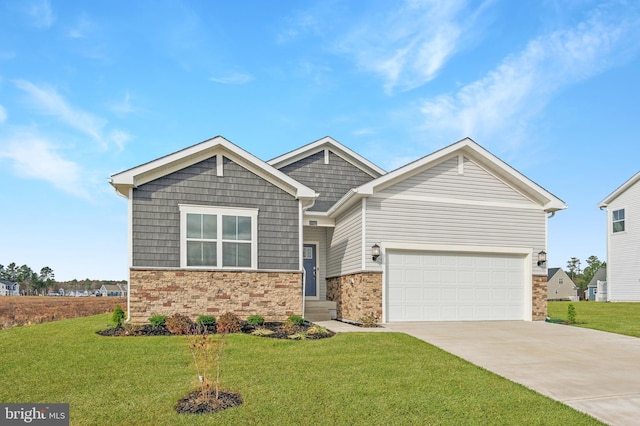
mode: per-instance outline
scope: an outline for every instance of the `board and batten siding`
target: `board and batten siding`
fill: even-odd
[[[640,301],[640,181],[634,184],[607,205],[607,236],[608,242],[607,265],[608,301]],[[612,233],[612,212],[620,209],[625,209],[625,231]]]
[[[258,208],[258,270],[299,270],[299,203],[293,196],[225,157],[223,161],[224,176],[216,176],[216,158],[212,157],[133,189],[132,210],[132,230],[133,236],[132,267],[163,267],[180,268],[180,204],[248,208]]]
[[[362,271],[362,208],[360,203],[358,203],[336,219],[335,228],[329,228],[327,232],[327,250],[328,254],[327,265],[327,277],[333,277],[345,275]]]
[[[329,150],[329,162],[325,165],[325,155],[323,150],[279,169],[284,173],[301,183],[313,189],[320,195],[313,206],[308,211],[326,211],[331,207],[351,189],[371,181],[373,177]]]
[[[538,251],[546,248],[546,213],[525,197],[465,157],[463,173],[459,175],[458,158],[454,157],[388,188],[369,198],[366,203],[366,248],[380,241],[395,241],[420,244],[435,244],[529,248]],[[532,256],[532,270],[534,274],[546,275],[546,270],[538,267],[536,256]],[[367,270],[379,270],[382,266],[367,257]]]
[[[327,252],[327,228],[314,226],[305,226],[303,231],[304,235],[304,243],[318,243],[317,251],[316,254],[318,258],[317,261],[318,266],[317,277],[316,275],[319,289],[319,300],[326,300],[326,284]]]

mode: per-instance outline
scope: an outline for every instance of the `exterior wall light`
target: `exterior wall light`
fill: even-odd
[[[546,264],[547,258],[547,253],[543,250],[538,253],[538,258],[537,265],[540,267],[544,266]]]
[[[371,250],[372,260],[375,261],[378,259],[381,254],[381,250],[380,246],[376,243],[374,243],[374,244],[371,248]]]

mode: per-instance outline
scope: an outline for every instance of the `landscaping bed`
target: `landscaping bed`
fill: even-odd
[[[240,332],[246,334],[269,338],[295,340],[314,340],[328,338],[336,335],[332,331],[324,329],[306,321],[303,325],[292,325],[285,322],[266,322],[260,326],[243,323]],[[155,326],[149,324],[141,325],[130,325],[126,324],[119,327],[110,327],[106,329],[98,331],[97,334],[104,336],[165,336],[186,334],[182,332],[178,333],[172,333],[165,325]],[[197,326],[192,329],[192,334],[200,334],[204,332],[208,334],[214,334],[218,331],[216,326],[198,327]]]

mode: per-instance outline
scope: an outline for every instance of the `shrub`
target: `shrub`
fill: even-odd
[[[212,315],[200,315],[197,319],[196,323],[199,325],[204,326],[215,326],[216,324],[216,320],[214,316]]]
[[[165,315],[161,315],[157,314],[159,315],[154,315],[149,318],[149,321],[152,326],[156,327],[165,326],[167,318],[167,316]]]
[[[115,325],[117,328],[121,327],[123,322],[125,318],[125,313],[121,307],[120,305],[116,305],[112,315],[112,320]]]
[[[261,326],[264,324],[265,320],[263,316],[259,315],[252,315],[247,318],[247,324],[251,325],[252,326]]]
[[[569,304],[568,307],[567,318],[569,323],[575,323],[577,315],[575,307],[573,304]]]
[[[239,333],[242,329],[242,322],[240,318],[236,315],[230,312],[227,312],[219,317],[217,321],[217,332],[222,334],[233,333]]]
[[[251,334],[257,336],[266,336],[273,335],[275,332],[272,330],[265,328],[261,328],[263,329],[258,329],[254,330]]]
[[[288,339],[295,340],[303,340],[307,339],[307,334],[304,332],[298,332],[291,335],[287,335]]]
[[[304,325],[304,320],[302,316],[300,315],[290,315],[287,320],[286,322],[291,325],[297,325],[299,326]]]
[[[168,317],[165,324],[166,328],[173,334],[190,334],[194,327],[194,322],[188,317],[184,315],[180,314],[175,314]]]
[[[363,327],[374,327],[378,324],[379,320],[379,318],[378,314],[372,311],[367,314],[364,315],[358,320],[362,323]]]
[[[307,330],[307,334],[312,335],[323,335],[332,334],[329,330],[324,327],[316,325],[314,325]]]

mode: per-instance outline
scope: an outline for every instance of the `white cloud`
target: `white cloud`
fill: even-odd
[[[510,139],[510,144],[516,144],[526,131],[528,124],[550,101],[562,88],[587,79],[617,65],[629,55],[635,55],[638,50],[636,41],[640,33],[640,13],[616,12],[605,7],[594,10],[589,18],[574,27],[542,35],[529,42],[524,50],[504,59],[502,63],[483,78],[464,86],[454,93],[440,95],[422,102],[421,110],[426,120],[425,125],[432,135],[442,132],[451,140],[470,135],[475,138],[493,138]]]
[[[131,103],[131,94],[127,91],[124,95],[123,99],[119,102],[113,103],[111,106],[111,110],[120,116],[124,116],[135,112],[135,109]]]
[[[79,39],[84,38],[90,33],[94,30],[95,25],[84,12],[78,19],[76,23],[73,27],[68,30],[67,35],[71,38]]]
[[[23,80],[14,80],[14,84],[29,95],[36,107],[46,114],[54,116],[74,128],[86,134],[100,144],[102,148],[106,148],[107,146],[102,135],[102,129],[106,122],[102,119],[84,111],[76,109],[70,106],[63,97],[58,94],[54,89],[39,87],[30,82]]]
[[[211,81],[222,84],[235,85],[240,85],[245,84],[253,80],[252,76],[248,74],[239,72],[237,73],[232,73],[224,75],[216,76],[210,78]]]
[[[47,29],[51,27],[55,20],[55,16],[48,0],[43,0],[34,2],[28,7],[27,12],[31,20],[31,24],[37,28],[43,29]]]
[[[374,17],[369,16],[339,43],[339,50],[355,58],[361,69],[379,74],[384,80],[385,90],[390,93],[397,89],[407,91],[418,87],[434,79],[450,57],[456,52],[459,39],[468,23],[463,22],[468,18],[460,17],[462,11],[470,9],[464,0],[448,0],[444,1],[406,1],[401,8],[394,3]]]
[[[46,139],[29,132],[22,132],[12,135],[2,146],[0,153],[0,159],[5,159],[11,161],[13,170],[15,174],[22,177],[43,180],[64,191],[73,195],[88,199],[91,198],[89,192],[84,188],[81,167],[76,163],[66,159],[58,153],[55,146]]]
[[[362,128],[354,131],[353,134],[357,136],[368,136],[376,134],[376,132],[374,129],[370,128]]]
[[[0,124],[4,123],[6,121],[7,117],[7,113],[5,108],[1,105],[0,106]]]
[[[276,40],[278,43],[283,44],[296,40],[306,34],[321,34],[322,32],[327,30],[327,21],[321,17],[325,14],[321,9],[324,8],[323,1],[319,5],[315,5],[314,10],[298,12],[286,18],[284,26],[281,29]]]
[[[127,142],[131,140],[131,135],[123,131],[119,130],[115,130],[111,131],[109,135],[110,140],[115,143],[119,150],[120,151],[124,150],[124,146]]]

